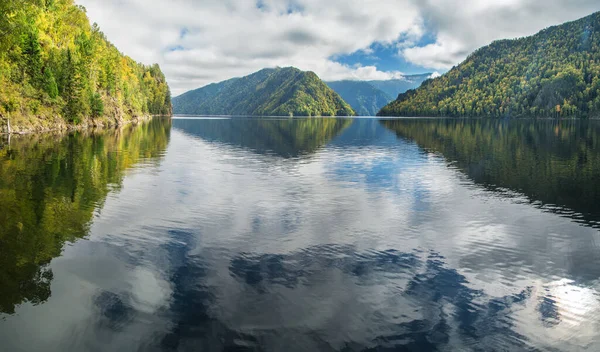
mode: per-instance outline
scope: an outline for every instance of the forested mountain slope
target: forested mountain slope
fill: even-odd
[[[424,116],[517,117],[521,116],[544,117],[600,117],[600,12],[579,20],[546,29],[533,36],[519,39],[498,41],[476,51],[461,64],[439,78],[427,81],[419,88],[400,95],[397,100],[382,109],[379,116]]]
[[[62,128],[79,124],[116,124],[142,116],[154,114],[171,114],[170,92],[164,76],[158,65],[145,66],[120,53],[107,39],[96,24],[90,25],[84,8],[74,4],[73,0],[1,0],[0,5],[0,104],[1,128],[6,129],[6,123],[9,117],[14,130],[37,130]]]
[[[173,99],[174,113],[179,114],[222,115],[275,116],[347,116],[355,114],[351,107],[336,93],[323,82],[312,72],[304,72],[292,67],[286,68],[264,69],[248,76],[234,79],[211,85],[188,92]]]

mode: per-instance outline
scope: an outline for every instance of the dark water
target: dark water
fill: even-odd
[[[59,136],[29,136],[0,142],[0,351],[415,351],[600,350],[600,122],[330,119],[176,119],[156,121],[115,131]]]

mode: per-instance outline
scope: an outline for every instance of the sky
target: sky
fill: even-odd
[[[96,22],[107,36],[122,52],[146,64],[158,63],[165,73],[174,96],[208,84],[246,75],[267,67],[292,66],[317,73],[323,80],[357,79],[362,80],[400,78],[407,74],[444,72],[463,61],[471,52],[498,39],[516,38],[531,35],[547,27],[580,18],[600,10],[600,2],[595,0],[321,0],[75,0],[85,7],[92,22]]]

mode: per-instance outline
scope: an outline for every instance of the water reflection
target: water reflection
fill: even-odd
[[[588,223],[546,211],[503,184],[502,189],[471,180],[454,160],[393,132],[377,120],[341,120],[310,127],[316,119],[286,120],[239,120],[247,131],[230,132],[232,121],[175,120],[165,151],[120,178],[118,192],[108,192],[94,208],[98,210],[87,228],[86,238],[66,247],[45,266],[52,273],[51,296],[42,304],[23,303],[13,309],[18,313],[0,318],[0,338],[7,350],[65,350],[216,351],[229,350],[268,351],[537,350],[546,351],[596,349],[600,348],[600,249],[600,233]],[[152,139],[164,140],[159,132],[141,147],[153,149]],[[311,131],[304,140],[294,137],[300,131]],[[125,144],[118,154],[130,154]],[[422,121],[425,130],[430,121]]]
[[[206,141],[222,143],[248,149],[261,154],[267,154],[271,153],[283,157],[290,158],[313,153],[352,124],[352,119],[320,118],[309,119],[301,118],[288,118],[284,119],[266,118],[232,118],[230,119],[205,119],[200,121],[191,119],[174,119],[174,126],[193,136],[201,138]]]
[[[582,220],[593,226],[600,227],[600,188],[598,184],[600,177],[600,122],[585,120],[483,120],[432,119],[428,120],[381,120],[383,125],[396,133],[400,137],[415,141],[421,147],[429,151],[440,153],[453,165],[465,173],[475,182],[500,193],[507,197],[515,196],[514,192],[525,195],[530,201],[551,211]]]
[[[152,162],[161,156],[169,141],[170,121],[157,119],[150,122],[117,130],[93,133],[77,133],[66,136],[47,134],[14,138],[0,147],[0,239],[0,313],[14,313],[17,306],[25,302],[36,304],[44,303],[50,296],[53,273],[49,266],[50,261],[61,254],[64,245],[87,235],[96,210],[101,209],[108,192],[120,188],[125,171],[141,161]]]
[[[542,347],[545,342],[529,340],[528,314],[538,315],[547,328],[556,328],[556,333],[565,339],[570,334],[586,331],[578,328],[585,319],[592,319],[600,313],[597,296],[593,290],[577,287],[568,282],[551,283],[541,288],[530,286],[517,293],[504,296],[491,296],[481,289],[474,289],[467,278],[448,266],[444,257],[438,253],[417,251],[406,253],[395,250],[363,252],[353,246],[325,245],[287,254],[263,254],[239,253],[229,260],[229,278],[224,272],[214,272],[219,262],[212,256],[196,255],[188,257],[176,271],[173,277],[175,289],[170,309],[173,314],[173,329],[159,339],[162,348],[169,350],[273,350],[310,351],[412,350],[469,349],[477,345],[477,350],[529,350],[535,345]],[[206,251],[220,252],[216,247]]]

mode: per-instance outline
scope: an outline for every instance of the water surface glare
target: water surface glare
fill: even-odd
[[[507,351],[600,351],[600,121],[538,121],[322,119],[220,119],[159,119],[113,131],[54,136],[23,136],[0,142],[0,350],[8,351]]]

